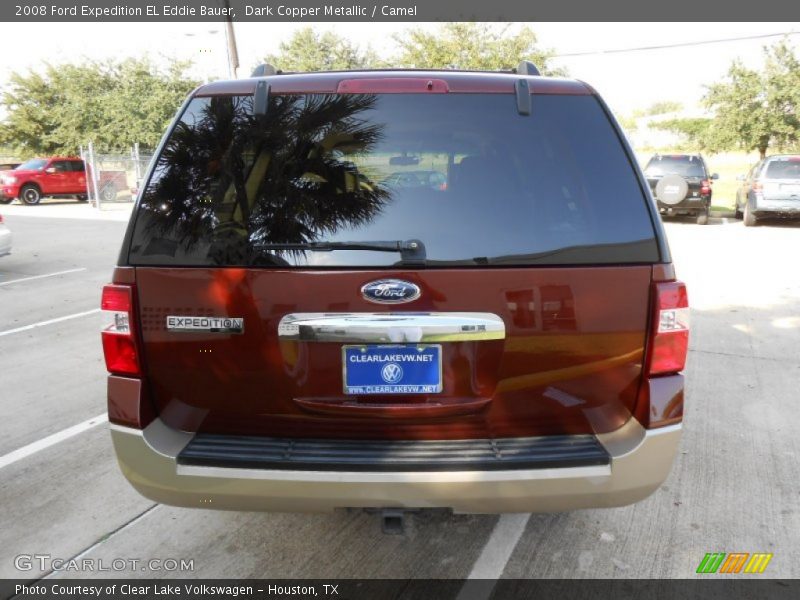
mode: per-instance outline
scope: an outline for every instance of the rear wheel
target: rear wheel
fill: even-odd
[[[84,202],[88,201],[88,196],[86,195],[77,195],[76,198],[79,202]]]
[[[0,199],[0,204],[10,204],[13,200],[13,198],[5,197],[5,196],[1,198]]]
[[[113,183],[109,183],[103,187],[100,193],[101,199],[106,202],[110,202],[116,199],[117,195],[117,191],[115,186]]]
[[[743,216],[744,225],[748,227],[757,225],[757,218],[752,210],[749,202],[745,204]]]
[[[740,208],[740,197],[737,193],[734,210],[734,218],[737,219],[741,219],[743,218],[743,214]]]
[[[696,219],[697,224],[700,225],[704,225],[708,224],[709,219],[709,215],[708,211],[704,211],[706,212],[699,213]]]
[[[29,184],[22,187],[19,197],[22,202],[29,205],[36,205],[41,201],[42,197],[41,190],[35,185]]]

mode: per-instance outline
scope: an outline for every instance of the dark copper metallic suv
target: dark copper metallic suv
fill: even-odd
[[[610,112],[592,88],[579,81],[539,77],[523,67],[511,73],[439,71],[382,71],[274,74],[204,85],[191,94],[167,133],[137,201],[111,285],[104,287],[102,305],[113,322],[101,335],[109,372],[108,399],[114,446],[125,477],[145,496],[167,504],[228,509],[305,511],[352,507],[402,508],[447,507],[460,512],[526,512],[623,505],[645,498],[666,479],[680,438],[688,330],[686,289],[675,278],[665,236],[647,183]],[[382,183],[394,173],[440,172],[437,186],[401,186]]]

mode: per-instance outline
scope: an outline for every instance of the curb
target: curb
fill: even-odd
[[[0,205],[0,213],[7,217],[57,218],[110,221],[128,221],[133,207],[133,203],[124,203],[112,204],[113,208],[107,208],[98,210],[88,203],[44,203],[33,206],[16,204]]]

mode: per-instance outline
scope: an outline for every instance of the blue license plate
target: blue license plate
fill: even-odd
[[[343,347],[343,362],[344,390],[345,394],[428,394],[442,392],[441,345],[404,345],[380,346],[360,345]]]

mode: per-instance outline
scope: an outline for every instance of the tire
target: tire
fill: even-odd
[[[749,202],[747,202],[744,207],[743,220],[745,227],[751,227],[756,226],[758,220],[756,216],[752,211],[751,206]]]
[[[698,225],[707,225],[709,220],[709,216],[708,212],[704,212],[697,215],[696,221]]]
[[[0,204],[10,204],[13,200],[13,198],[3,197],[4,198],[0,198]]]
[[[743,217],[743,213],[740,209],[740,196],[741,195],[737,194],[735,202],[734,213],[734,218],[740,221]]]
[[[665,205],[670,206],[674,206],[680,203],[686,198],[688,191],[688,182],[682,177],[678,175],[667,175],[657,182],[655,191],[655,195],[658,200]]]
[[[79,202],[87,202],[88,200],[88,196],[86,195],[77,195],[76,198]]]
[[[28,205],[38,205],[42,198],[42,193],[38,186],[31,184],[26,184],[21,188],[19,196],[20,201]]]
[[[100,196],[102,201],[107,202],[111,202],[116,200],[117,195],[117,191],[115,186],[113,183],[109,183],[104,186],[100,192]]]

